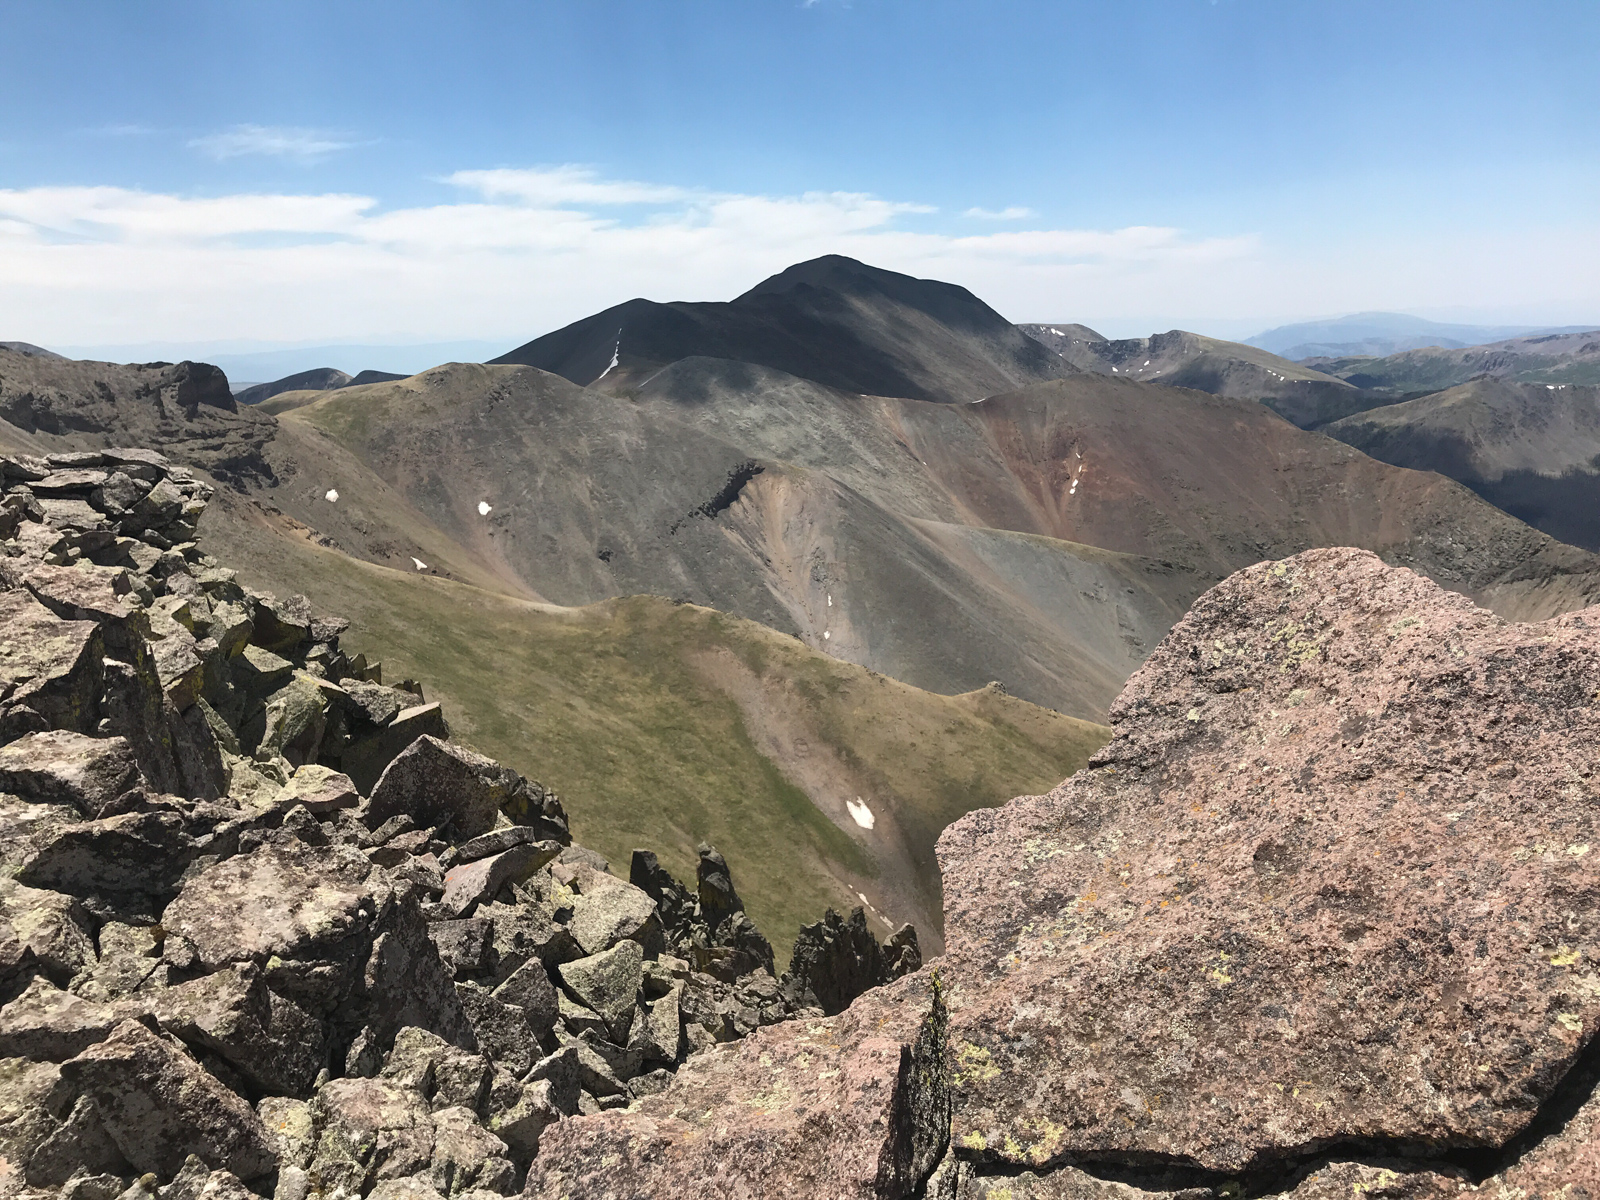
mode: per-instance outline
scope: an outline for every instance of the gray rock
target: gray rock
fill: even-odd
[[[39,715],[52,728],[94,734],[99,718],[98,701],[103,688],[104,642],[98,625],[92,621],[63,621],[25,591],[0,591],[0,692],[7,708],[26,707]]]
[[[637,942],[625,941],[606,951],[560,965],[558,972],[564,988],[578,1001],[593,1010],[605,1020],[612,1040],[626,1043],[642,980],[643,951]]]
[[[311,1115],[310,1106],[306,1101],[278,1096],[266,1096],[257,1104],[257,1114],[265,1132],[270,1149],[279,1165],[280,1173],[287,1167],[303,1169],[309,1164],[315,1146],[316,1134]]]
[[[175,1177],[161,1191],[161,1200],[255,1200],[254,1196],[234,1174],[224,1170],[213,1171],[196,1155],[191,1154]]]
[[[244,959],[307,959],[339,945],[354,934],[371,927],[377,902],[366,882],[372,866],[353,849],[337,846],[314,848],[296,844],[268,846],[207,866],[190,877],[163,914],[164,929],[187,940],[194,947],[197,959],[208,971]]]
[[[172,812],[137,812],[64,826],[47,835],[21,862],[15,877],[21,883],[86,898],[123,898],[166,895],[175,885],[196,849],[195,840],[185,832],[183,819]]]
[[[136,1022],[126,1020],[107,1038],[62,1065],[62,1077],[93,1103],[108,1133],[132,1166],[167,1178],[177,1173],[190,1153],[243,1179],[253,1180],[272,1171],[276,1165],[259,1118],[246,1102],[218,1082],[189,1057]]]
[[[444,896],[440,903],[441,912],[449,918],[467,916],[481,902],[492,898],[507,884],[522,881],[554,857],[558,847],[552,842],[516,845],[497,855],[454,867],[444,876]]]
[[[399,1180],[425,1172],[431,1161],[434,1143],[434,1127],[429,1107],[419,1092],[387,1080],[341,1078],[326,1083],[319,1090],[311,1106],[313,1125],[320,1131],[308,1171],[322,1193],[330,1196],[339,1188],[348,1196],[363,1195],[386,1180]]]
[[[522,965],[492,992],[494,999],[520,1007],[537,1040],[543,1041],[553,1029],[558,1016],[557,994],[542,963],[536,957]]]
[[[449,732],[439,704],[433,703],[403,709],[386,726],[358,737],[341,751],[339,766],[355,781],[359,790],[369,795],[388,766],[420,737],[448,738]]]
[[[410,815],[420,828],[448,826],[455,837],[469,839],[492,829],[518,775],[487,758],[433,736],[420,736],[388,764],[372,790],[369,820],[375,824],[402,813]]]
[[[396,901],[379,921],[371,952],[361,976],[360,1001],[367,1021],[384,1045],[389,1045],[400,1029],[412,1026],[429,1030],[464,1050],[480,1050],[471,1014],[464,1008],[458,989],[430,939],[414,898]]]
[[[595,1011],[571,999],[565,992],[558,993],[558,1015],[561,1026],[574,1035],[580,1035],[591,1030],[603,1037],[609,1033],[607,1022]]]
[[[568,1044],[537,1062],[527,1075],[527,1083],[546,1081],[552,1086],[547,1098],[559,1113],[570,1116],[578,1111],[579,1092],[585,1089],[586,1068],[577,1045]]]
[[[673,1062],[682,1061],[682,1023],[680,1005],[683,985],[677,985],[665,995],[655,1000],[649,1009],[637,1012],[630,1033],[629,1048],[638,1050],[646,1061]]]
[[[577,1107],[577,1072],[575,1067],[572,1075],[571,1096],[567,1109],[560,1108],[555,1099],[563,1086],[546,1077],[519,1086],[515,1102],[491,1115],[487,1126],[506,1146],[513,1159],[525,1163],[538,1153],[539,1137],[546,1128]]]
[[[434,1111],[434,1145],[428,1176],[435,1187],[446,1196],[455,1196],[484,1182],[500,1186],[510,1183],[501,1164],[509,1165],[507,1143],[478,1124],[475,1112],[463,1107],[452,1107]]]
[[[647,957],[658,957],[664,948],[662,929],[658,919],[654,901],[642,890],[611,875],[602,873],[587,865],[577,867],[574,883],[578,894],[573,903],[573,917],[568,927],[586,954],[592,955],[611,948],[624,939],[639,942]]]
[[[0,1009],[0,1056],[13,1056],[63,1063],[107,1036],[128,1014],[118,1007],[85,999],[56,987],[45,979],[35,978],[23,992]]]
[[[63,987],[96,959],[88,915],[77,898],[52,891],[27,887],[11,879],[0,878],[0,947],[11,944],[26,956],[18,965],[26,971],[38,970]],[[8,994],[9,981],[0,967],[0,997]],[[4,961],[4,950],[0,949],[0,961]]]
[[[428,931],[443,961],[455,977],[482,973],[492,969],[494,954],[494,922],[482,916],[467,919],[435,921],[429,924]]]
[[[151,1008],[163,1027],[193,1047],[214,1052],[258,1091],[307,1098],[327,1059],[327,1034],[322,1024],[291,1001],[269,991],[255,963],[229,967],[179,986],[166,989],[151,998]]]
[[[305,763],[295,769],[282,793],[283,801],[303,804],[314,816],[325,817],[339,810],[357,807],[360,797],[350,776],[317,763]]]
[[[38,1146],[25,1162],[27,1182],[36,1187],[60,1187],[78,1173],[109,1174],[118,1177],[132,1173],[131,1166],[107,1128],[96,1105],[86,1097],[79,1097],[64,1118]]]
[[[534,1031],[520,1007],[505,1003],[469,981],[455,984],[460,1002],[476,1038],[478,1048],[495,1064],[517,1075],[526,1071],[539,1056],[540,1046]]]
[[[462,864],[498,854],[516,845],[543,841],[540,829],[530,826],[513,825],[489,831],[469,839],[456,848],[453,863]]]
[[[378,1076],[417,1090],[435,1109],[463,1106],[476,1111],[481,1105],[488,1089],[492,1066],[486,1058],[451,1045],[429,1031],[410,1027],[400,1030]]]
[[[143,782],[129,743],[121,737],[91,738],[62,728],[27,735],[0,748],[0,788],[33,802],[70,804],[86,816],[96,817],[115,800]]]

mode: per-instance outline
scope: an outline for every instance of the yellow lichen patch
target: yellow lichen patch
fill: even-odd
[[[1552,966],[1570,966],[1578,962],[1582,957],[1582,949],[1572,950],[1563,945],[1560,950],[1551,956],[1550,961]]]
[[[1219,968],[1211,971],[1211,977],[1218,986],[1225,987],[1231,984],[1233,978],[1226,974]]]
[[[1583,1023],[1579,1014],[1573,1013],[1558,1013],[1555,1018],[1561,1026],[1570,1031],[1581,1032],[1583,1028]]]
[[[987,1149],[987,1141],[984,1135],[978,1131],[973,1131],[966,1134],[962,1139],[962,1146],[977,1151],[983,1151]]]
[[[1001,1073],[999,1068],[993,1064],[989,1049],[964,1041],[956,1049],[957,1068],[952,1081],[958,1086],[971,1082],[980,1083],[996,1078]]]

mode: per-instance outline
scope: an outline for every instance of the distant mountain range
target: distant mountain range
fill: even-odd
[[[1295,361],[1315,357],[1384,356],[1407,350],[1434,347],[1457,349],[1531,335],[1585,332],[1595,326],[1540,327],[1536,326],[1496,326],[1443,323],[1405,314],[1382,312],[1363,312],[1325,320],[1284,325],[1246,339],[1245,343]]]
[[[65,345],[54,348],[65,357],[117,363],[190,360],[204,361],[222,369],[236,387],[278,379],[327,366],[354,375],[369,368],[403,376],[449,361],[479,362],[503,351],[506,343],[483,340],[459,340],[408,344],[346,343],[253,349],[247,343],[217,344],[169,342],[122,344]]]
[[[1358,356],[1309,358],[1302,365],[1339,377],[1358,388],[1378,392],[1413,394],[1450,388],[1482,375],[1528,384],[1600,384],[1600,328],[1586,328],[1578,332],[1546,333],[1468,347],[1407,350],[1382,357]]]
[[[391,660],[440,682],[471,741],[564,792],[576,821],[615,834],[605,853],[658,844],[688,863],[700,837],[771,868],[749,886],[753,908],[781,929],[792,912],[864,896],[877,913],[917,921],[937,948],[939,882],[932,843],[955,815],[1049,783],[1085,758],[1115,693],[1201,591],[1239,567],[1317,546],[1362,545],[1519,618],[1538,618],[1600,599],[1600,558],[1541,533],[1440,475],[1393,466],[1280,418],[1315,425],[1394,399],[1255,348],[1179,332],[1111,341],[1080,325],[1015,326],[965,289],[831,257],[797,265],[724,304],[631,301],[529,342],[491,365],[459,362],[369,383],[321,360],[236,397],[211,366],[121,367],[0,349],[0,448],[30,451],[152,444],[223,483],[201,534],[254,583],[351,613]]]

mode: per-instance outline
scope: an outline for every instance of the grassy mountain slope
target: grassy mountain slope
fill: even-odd
[[[696,842],[708,838],[727,854],[753,915],[785,953],[799,923],[865,895],[880,929],[911,919],[937,949],[940,901],[932,844],[944,825],[965,811],[1048,788],[1083,764],[1108,731],[989,689],[955,697],[929,693],[833,658],[752,622],[658,597],[635,596],[574,609],[526,601],[436,577],[379,567],[317,545],[294,525],[237,496],[221,494],[208,515],[202,541],[221,558],[245,565],[244,579],[279,594],[297,591],[354,621],[348,644],[384,661],[386,678],[416,677],[445,707],[460,738],[561,792],[579,838],[624,866],[633,846],[653,847],[679,875],[692,875]],[[876,821],[864,830],[848,815],[848,802],[866,802]]]

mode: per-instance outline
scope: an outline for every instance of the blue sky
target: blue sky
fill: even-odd
[[[1081,320],[1120,335],[1179,325],[1235,337],[1301,317],[1383,307],[1449,319],[1563,323],[1600,320],[1600,6],[1591,2],[1152,0],[957,3],[946,0],[651,0],[551,3],[7,3],[0,6],[0,336],[58,345],[527,338],[627,297],[725,299],[792,261],[833,250],[968,285],[1015,320]]]

